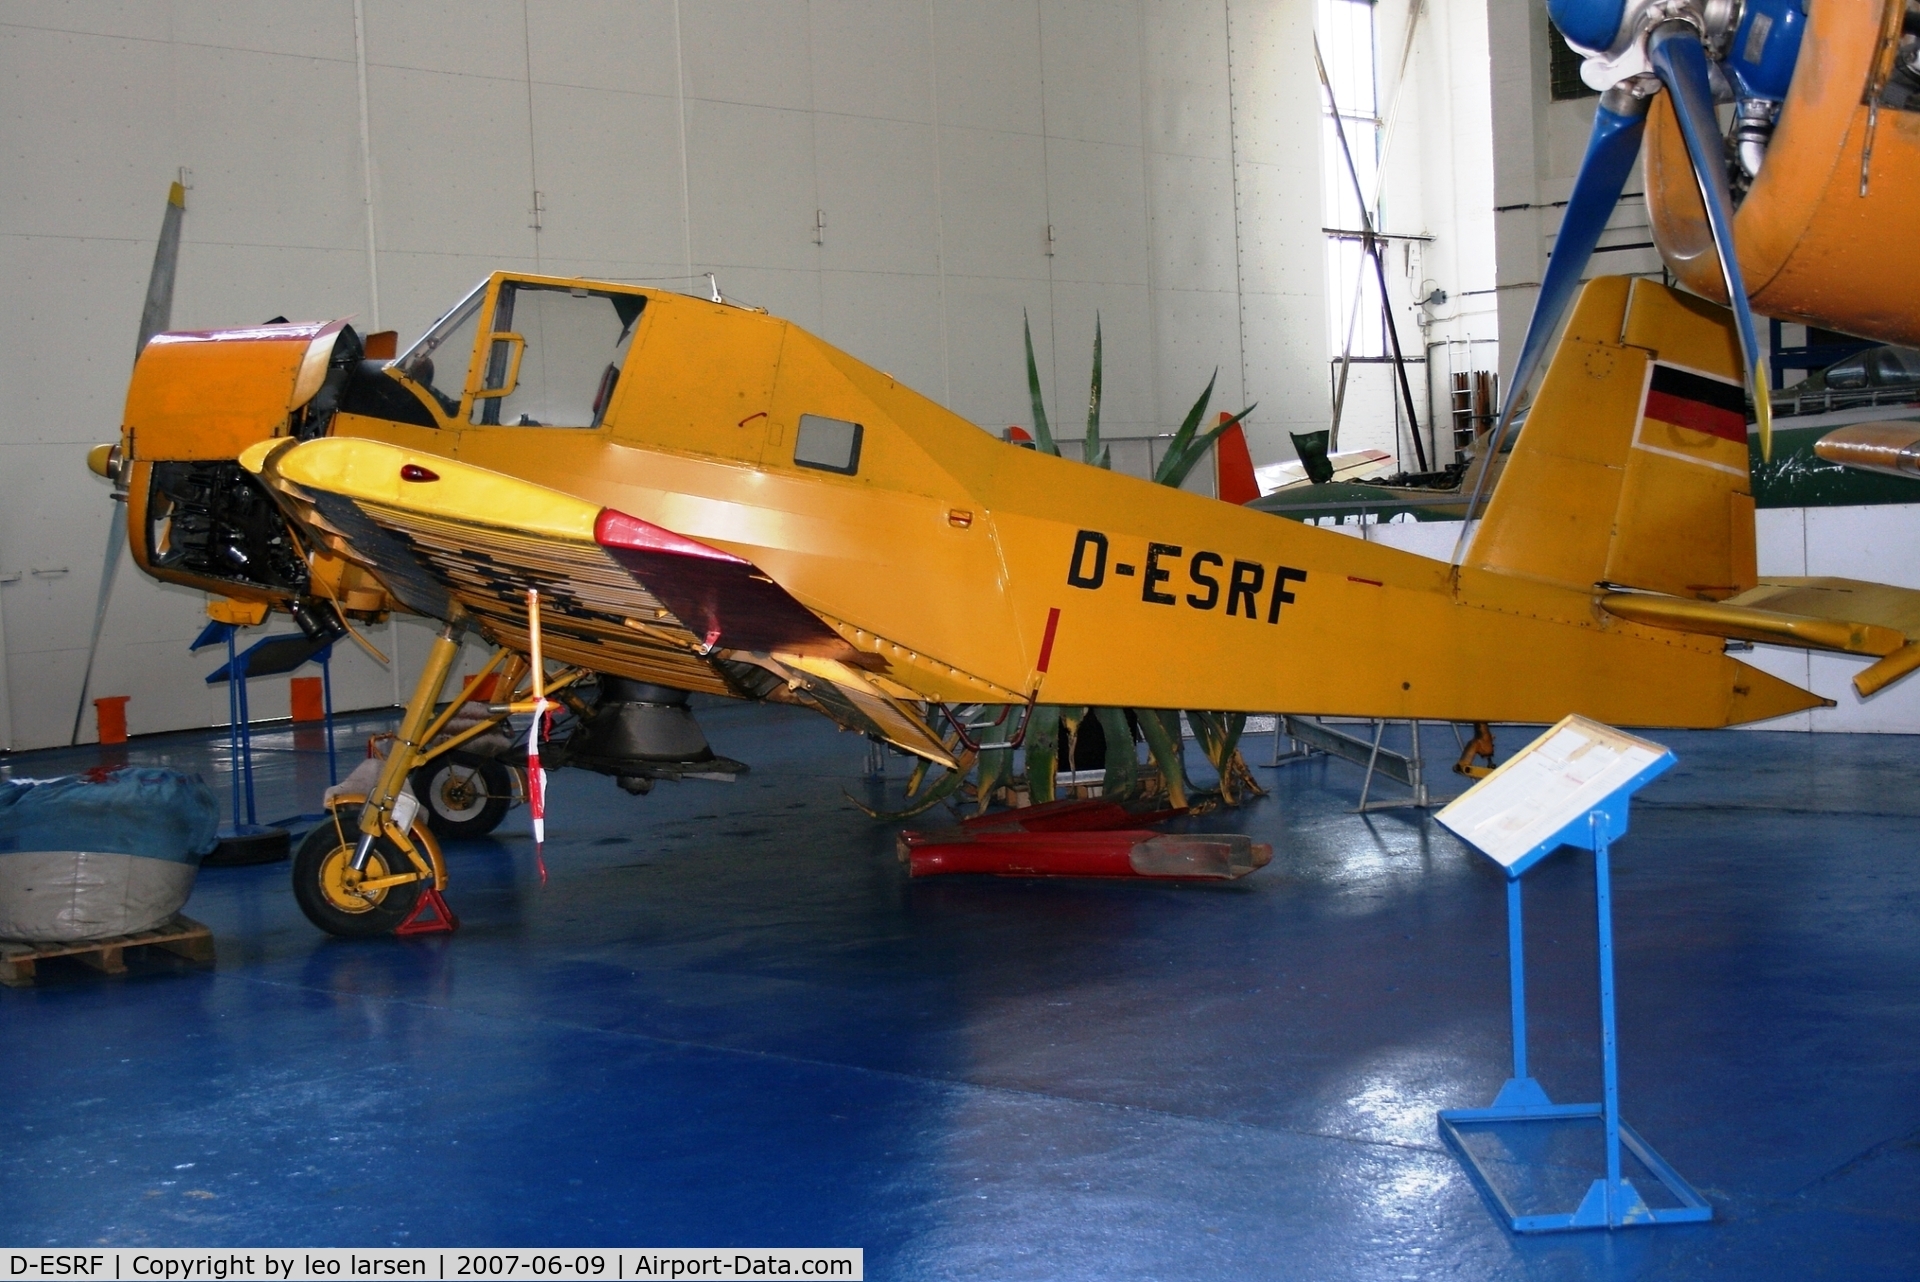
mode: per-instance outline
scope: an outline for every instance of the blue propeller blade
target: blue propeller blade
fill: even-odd
[[[1637,159],[1647,111],[1647,102],[1617,88],[1603,96],[1596,112],[1592,133],[1552,251],[1498,424],[1483,446],[1487,457],[1476,478],[1452,561],[1457,565],[1467,548],[1468,531],[1481,513],[1480,502],[1496,456],[1506,440],[1514,415],[1545,353]]]
[[[1669,92],[1692,162],[1723,271],[1725,285],[1737,322],[1764,458],[1771,458],[1771,408],[1750,304],[1733,243],[1733,209],[1726,175],[1723,145],[1711,93],[1707,59],[1699,38],[1691,27],[1678,22],[1665,24],[1653,32],[1648,45],[1653,68]]]
[[[1495,448],[1503,441],[1512,416],[1541,361],[1566,309],[1578,288],[1580,279],[1637,158],[1645,123],[1646,103],[1623,92],[1610,92],[1598,107],[1588,145],[1552,251],[1509,390],[1499,428],[1492,439]]]

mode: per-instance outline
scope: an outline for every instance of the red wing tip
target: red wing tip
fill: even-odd
[[[603,508],[595,520],[594,540],[605,548],[661,553],[745,565],[744,560],[724,551],[685,537],[659,526],[610,508]]]

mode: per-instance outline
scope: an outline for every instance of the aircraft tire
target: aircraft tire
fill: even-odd
[[[330,820],[317,825],[302,842],[293,860],[293,887],[296,901],[306,917],[322,931],[344,938],[364,938],[390,933],[411,914],[426,883],[420,880],[387,888],[370,903],[345,894],[340,885],[341,872],[351,860],[359,833],[349,825],[343,831]],[[366,871],[375,876],[410,866],[410,861],[388,838],[379,839]]]
[[[507,766],[491,758],[448,753],[416,769],[411,778],[414,792],[421,802],[424,817],[434,835],[443,840],[481,837],[493,831],[504,820],[511,806],[512,782]]]

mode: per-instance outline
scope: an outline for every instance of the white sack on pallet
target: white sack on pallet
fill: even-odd
[[[0,938],[33,942],[77,942],[144,931],[167,921],[188,899],[200,860],[217,842],[218,806],[200,777],[162,769],[127,769],[49,780],[0,781]]]

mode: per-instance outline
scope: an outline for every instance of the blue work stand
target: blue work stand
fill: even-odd
[[[1609,845],[1625,833],[1629,796],[1675,763],[1671,752],[1664,755],[1591,810],[1506,866],[1513,1072],[1488,1108],[1440,1110],[1439,1128],[1479,1186],[1515,1234],[1703,1222],[1712,1219],[1711,1207],[1619,1114]],[[1555,1104],[1529,1072],[1527,1052],[1522,875],[1543,857],[1562,846],[1592,850],[1595,859],[1603,1098],[1593,1103]],[[1576,1123],[1598,1120],[1604,1132],[1606,1169],[1572,1210],[1550,1213],[1524,1213],[1505,1192],[1462,1128],[1518,1137],[1546,1130],[1541,1123]],[[1674,1205],[1652,1206],[1622,1170],[1622,1147],[1664,1187]]]
[[[237,648],[235,624],[210,621],[188,648],[190,652],[224,642],[228,660],[205,678],[208,685],[227,683],[229,700],[229,737],[233,822],[222,836],[252,837],[287,828],[309,825],[326,816],[319,813],[294,815],[262,826],[257,819],[252,752],[251,722],[247,682],[254,677],[288,674],[310,661],[319,663],[322,679],[324,726],[330,784],[338,781],[330,670],[332,641],[312,639],[300,633],[264,637],[243,651]]]

